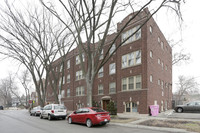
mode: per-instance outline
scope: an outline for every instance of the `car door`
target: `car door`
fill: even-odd
[[[80,121],[80,117],[82,110],[83,109],[79,109],[75,111],[75,113],[73,117],[73,121],[76,122],[80,123],[81,119]]]
[[[189,102],[191,103],[187,103],[184,110],[187,111],[192,112],[190,111],[195,111],[195,102]]]
[[[200,112],[200,101],[199,101],[195,103],[195,110],[196,112]]]
[[[81,123],[85,123],[86,121],[87,116],[89,112],[89,109],[85,108],[82,109],[82,114],[81,112],[79,118]]]

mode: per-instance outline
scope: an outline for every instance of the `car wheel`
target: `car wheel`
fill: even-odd
[[[183,109],[182,108],[178,108],[177,111],[178,113],[182,113],[183,111]]]
[[[34,115],[35,116],[37,116],[35,112]]]
[[[89,119],[87,119],[86,123],[87,127],[90,127],[88,128],[92,127],[92,121]]]
[[[72,124],[72,118],[70,116],[68,119],[68,123],[71,124]]]
[[[41,113],[40,115],[40,119],[43,119],[43,117]]]
[[[49,121],[52,120],[52,119],[51,115],[48,115],[48,119]]]
[[[67,118],[65,117],[61,118],[64,120]]]
[[[32,113],[30,113],[30,116],[32,116]]]

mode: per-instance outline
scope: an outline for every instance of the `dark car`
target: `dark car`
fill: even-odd
[[[104,125],[110,121],[110,117],[109,112],[107,112],[104,110],[100,108],[90,107],[91,108],[87,107],[85,108],[81,108],[75,111],[69,115],[67,119],[69,124],[74,123],[80,123],[85,124],[88,126],[86,127],[91,127],[93,125],[98,125],[96,124]]]
[[[3,110],[3,106],[0,106],[0,110]]]
[[[184,105],[177,105],[174,109],[175,111],[179,113],[186,112],[200,112],[200,101],[192,101],[194,102],[190,102]]]

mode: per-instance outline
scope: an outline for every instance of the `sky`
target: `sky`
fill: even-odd
[[[186,0],[185,4],[181,5],[181,10],[183,19],[182,23],[181,30],[180,29],[179,24],[175,16],[171,16],[169,11],[165,9],[161,9],[154,17],[154,18],[164,35],[165,35],[166,39],[174,40],[176,42],[180,40],[182,40],[181,45],[180,47],[176,47],[173,51],[179,51],[183,49],[185,53],[189,53],[191,56],[191,60],[186,63],[182,63],[178,65],[174,65],[173,68],[173,92],[175,92],[176,88],[176,84],[178,81],[178,77],[179,75],[183,75],[187,77],[195,77],[195,79],[200,85],[200,62],[199,57],[200,59],[200,55],[199,48],[200,50],[199,39],[200,23],[200,19],[199,15],[200,11],[199,4],[200,6],[200,1],[194,1]],[[19,65],[16,61],[12,60],[0,60],[0,79],[7,77],[9,72],[13,72],[13,73],[17,72],[18,68],[17,66]],[[120,21],[123,19],[122,17]]]

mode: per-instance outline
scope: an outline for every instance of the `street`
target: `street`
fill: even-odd
[[[87,128],[85,125],[75,124],[69,124],[68,125],[67,120],[55,120],[49,121],[46,119],[40,119],[39,117],[31,116],[29,114],[27,110],[1,110],[0,113],[0,133],[64,133],[68,132],[73,133],[79,133],[77,132],[84,133],[106,133],[110,132],[117,133],[129,133],[133,132],[140,133],[163,133],[163,131],[158,131],[145,129],[133,128],[125,127],[121,126],[117,126],[110,124],[110,123],[105,126],[95,126],[91,128]]]

